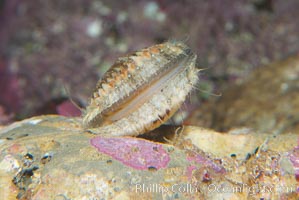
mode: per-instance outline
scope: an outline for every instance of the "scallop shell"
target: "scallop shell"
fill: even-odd
[[[167,42],[153,46],[123,57],[118,58],[112,67],[107,71],[99,82],[83,117],[83,127],[93,133],[98,134],[106,134],[116,136],[136,136],[157,128],[171,117],[180,107],[198,80],[197,74],[199,70],[195,68],[196,59],[196,55],[192,53],[190,48],[181,42]]]

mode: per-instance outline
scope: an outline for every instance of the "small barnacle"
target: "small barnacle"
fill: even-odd
[[[46,163],[50,162],[53,156],[52,154],[47,153],[41,158],[40,162],[43,164],[47,164]]]
[[[181,42],[168,42],[159,44],[120,58],[116,62],[104,75],[101,80],[97,83],[97,87],[83,118],[83,127],[90,132],[97,134],[104,134],[116,136],[128,135],[132,136],[136,136],[152,130],[158,127],[169,119],[179,108],[198,80],[198,70],[195,66],[197,56],[193,53],[190,48]]]
[[[148,170],[152,172],[157,171],[157,168],[153,167],[155,166],[150,166],[149,165]]]

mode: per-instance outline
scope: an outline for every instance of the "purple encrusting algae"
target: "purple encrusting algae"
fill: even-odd
[[[98,149],[99,152],[106,154],[121,162],[126,165],[136,169],[142,170],[146,170],[150,168],[160,169],[161,168],[166,168],[170,160],[169,154],[165,151],[162,145],[142,139],[140,139],[129,137],[115,137],[111,138],[99,137],[95,137],[90,140],[91,145]]]

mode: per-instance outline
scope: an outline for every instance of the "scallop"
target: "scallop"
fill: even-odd
[[[95,134],[102,134],[114,136],[136,136],[152,130],[158,127],[169,119],[180,107],[198,80],[198,70],[195,66],[197,57],[188,46],[181,42],[166,42],[161,44],[155,45],[117,59],[110,69],[106,72],[98,83],[89,104],[86,109],[83,118],[83,125],[84,129]]]

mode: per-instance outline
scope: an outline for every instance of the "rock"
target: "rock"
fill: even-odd
[[[192,117],[188,120],[188,124],[203,126],[226,132],[233,129],[247,128],[262,132],[273,133],[277,134],[282,133],[298,133],[299,129],[299,95],[298,91],[299,83],[299,53],[285,60],[276,62],[260,68],[249,75],[247,80],[240,85],[234,86],[227,89],[219,99],[215,102],[205,104],[197,108],[192,115]]]
[[[296,198],[297,182],[299,175],[299,151],[298,136],[291,134],[286,134],[275,136],[267,134],[258,134],[251,131],[235,134],[225,134],[197,127],[187,126],[182,129],[178,129],[169,144],[155,142],[141,138],[127,137],[116,137],[112,138],[92,135],[81,130],[81,123],[80,118],[69,118],[53,115],[39,116],[15,123],[0,129],[0,195],[0,199],[138,199],[245,199],[250,197],[271,199]]]

